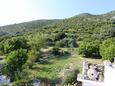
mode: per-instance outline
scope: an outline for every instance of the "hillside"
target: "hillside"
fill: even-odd
[[[11,79],[11,83],[15,86],[28,86],[29,83],[32,86],[31,84],[35,82],[34,81],[38,80],[42,83],[48,85],[50,82],[51,86],[56,86],[54,85],[59,84],[59,86],[70,86],[67,84],[72,84],[70,85],[76,84],[79,86],[78,82],[76,82],[77,74],[81,71],[82,67],[82,63],[84,59],[93,63],[102,63],[102,60],[108,60],[113,61],[115,54],[115,11],[111,11],[111,12],[105,14],[99,15],[95,15],[87,13],[80,14],[72,17],[70,18],[59,20],[40,20],[28,22],[0,27],[0,55],[2,55],[6,56],[6,62],[1,72],[3,74],[4,74]]]
[[[94,15],[87,13],[83,13],[70,18],[65,19],[61,20],[39,20],[27,22],[22,23],[18,24],[9,25],[3,26],[0,27],[0,35],[20,35],[25,33],[32,32],[32,31],[35,32],[39,30],[39,29],[43,27],[47,28],[49,27],[51,29],[62,30],[67,29],[65,30],[70,29],[74,29],[78,31],[78,34],[79,33],[88,32],[89,30],[93,30],[90,32],[94,33],[93,32],[97,33],[94,30],[96,29],[98,32],[102,29],[100,28],[104,29],[107,29],[107,27],[112,27],[109,25],[113,23],[114,21],[115,23],[115,11],[112,11],[105,14],[99,15]],[[111,23],[109,24],[107,25],[107,23]],[[83,32],[79,32],[80,30]],[[106,23],[107,26],[105,26]]]
[[[102,15],[98,15],[86,14],[88,13],[78,15],[67,19],[65,19],[62,21],[57,23],[51,24],[47,26],[44,27],[44,31],[48,32],[49,31],[49,33],[53,31],[55,33],[61,32],[68,33],[72,33],[70,34],[74,33],[74,35],[76,35],[78,40],[83,40],[85,38],[90,38],[88,37],[99,39],[99,40],[106,39],[110,37],[114,37],[115,35],[115,27],[114,22],[115,24],[115,17],[114,19],[115,13],[115,11],[113,11]],[[50,30],[46,30],[47,29],[48,29]]]
[[[0,27],[0,35],[21,35],[25,33],[36,32],[37,31],[44,26],[55,22],[62,21],[60,20],[36,20],[34,21],[26,22],[22,23],[9,25],[3,26]]]

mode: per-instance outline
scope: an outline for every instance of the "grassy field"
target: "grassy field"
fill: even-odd
[[[29,71],[31,79],[32,78],[36,77],[39,78],[37,77],[42,78],[46,78],[51,80],[55,80],[59,78],[62,73],[63,75],[64,70],[63,72],[64,69],[68,69],[72,70],[70,69],[75,68],[81,71],[80,72],[82,71],[82,64],[83,60],[86,60],[93,63],[101,63],[103,62],[99,59],[94,59],[84,58],[76,53],[72,52],[75,54],[63,56],[53,56],[49,58],[47,63],[43,64],[34,64],[33,68],[31,69],[25,70],[28,71]]]

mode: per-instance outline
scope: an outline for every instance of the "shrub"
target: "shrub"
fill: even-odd
[[[61,54],[60,53],[59,51],[60,49],[56,47],[53,47],[52,52],[52,54],[57,55]]]
[[[28,52],[27,56],[28,54],[28,58],[26,62],[23,67],[27,67],[27,65],[30,69],[31,68],[34,62],[38,60],[40,56],[38,55],[40,55],[39,51],[38,51],[34,49],[29,51]]]
[[[13,51],[10,53],[9,54],[6,58],[6,64],[3,70],[3,74],[4,73],[8,76],[10,77],[11,81],[18,80],[19,78],[20,72],[22,71],[22,67],[25,63],[27,59],[27,50],[23,49],[18,49],[17,51]]]
[[[59,33],[55,35],[54,40],[55,41],[61,40],[62,39],[66,37],[65,33],[63,32],[59,32]]]
[[[100,45],[100,53],[102,57],[103,60],[112,60],[115,56],[115,38],[110,38],[106,40]]]
[[[12,38],[5,41],[2,47],[3,49],[2,48],[3,52],[3,53],[8,54],[6,53],[10,53],[10,52],[21,48],[24,49],[28,49],[29,47],[28,43],[27,45],[27,40],[25,38],[21,38],[15,37],[16,38]]]
[[[20,80],[15,82],[14,82],[12,86],[34,86],[31,84],[33,83],[26,80]]]
[[[84,41],[80,43],[79,49],[79,53],[85,55],[85,57],[94,57],[95,55],[96,58],[100,56],[99,51],[99,49],[100,41],[96,40],[94,41]]]
[[[65,41],[61,40],[59,41],[57,41],[56,44],[57,47],[62,47],[66,46],[65,43],[66,45]]]
[[[73,85],[78,82],[77,81],[76,78],[77,80],[77,75],[79,72],[79,70],[77,69],[75,69],[70,71],[66,73],[68,73],[69,74],[65,74],[63,82],[63,85],[68,85],[69,84]]]

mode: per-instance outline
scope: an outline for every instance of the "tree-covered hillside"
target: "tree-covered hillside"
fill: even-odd
[[[66,19],[63,20],[63,21],[50,25],[45,27],[45,29],[49,28],[49,32],[60,32],[62,31],[68,33],[75,33],[77,36],[79,40],[81,40],[85,38],[85,39],[91,37],[96,38],[101,40],[106,39],[106,38],[115,36],[115,17],[114,19],[115,15],[115,12],[114,11],[106,14],[100,15],[83,14],[76,16]],[[48,31],[46,30],[45,30],[46,32]]]
[[[5,55],[6,57],[6,63],[2,70],[2,73],[6,75],[8,77],[10,77],[11,81],[14,85],[15,86],[28,86],[28,83],[30,83],[37,79],[38,79],[45,82],[45,81],[49,83],[50,81],[53,82],[49,84],[59,83],[63,86],[65,83],[65,85],[69,83],[73,85],[74,84],[76,83],[76,77],[79,72],[81,68],[82,61],[81,57],[84,58],[90,58],[97,59],[108,60],[112,61],[114,59],[115,55],[115,11],[113,11],[108,13],[100,15],[94,15],[87,13],[82,14],[65,19],[59,20],[41,20],[29,22],[18,24],[11,25],[0,27],[0,55]],[[50,86],[54,86],[56,85],[52,85]]]
[[[93,36],[97,35],[102,37],[106,35],[106,36],[108,35],[109,36],[112,31],[113,34],[114,30],[114,27],[112,27],[115,22],[115,11],[111,11],[111,12],[105,14],[99,15],[94,15],[87,13],[80,14],[70,18],[59,20],[61,19],[57,20],[39,20],[27,22],[22,23],[18,24],[9,25],[3,26],[0,27],[0,35],[23,35],[21,34],[26,33],[30,32],[29,33],[33,31],[34,32],[38,31],[40,28],[49,29],[44,31],[47,31],[45,32],[52,31],[50,32],[54,31],[52,32],[59,31],[64,31],[66,32],[70,30],[75,30],[72,32],[74,32],[81,36],[81,35],[85,33],[86,35],[87,33],[89,37],[92,33],[93,35],[91,36]]]
[[[56,20],[38,20],[27,22],[16,24],[9,25],[3,26],[0,27],[0,35],[11,35],[9,36],[15,35],[13,36],[18,35],[22,35],[26,33],[35,32],[42,28],[44,26],[48,24],[49,24],[60,21],[62,20],[58,20],[54,19]]]

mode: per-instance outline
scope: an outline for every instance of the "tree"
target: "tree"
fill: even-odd
[[[40,55],[39,51],[35,50],[30,50],[28,53],[28,58],[24,66],[25,67],[29,66],[27,67],[31,68],[34,62],[39,59],[39,55]]]
[[[3,47],[3,49],[2,49],[5,54],[10,53],[10,52],[21,48],[24,49],[28,49],[29,45],[28,47],[27,40],[24,38],[19,37],[21,38],[17,37],[16,37],[14,38],[8,39],[4,42]]]
[[[43,46],[45,43],[48,35],[41,33],[37,33],[39,34],[30,35],[28,38],[28,44],[29,44],[31,49],[35,49],[35,50],[39,51],[42,46],[43,48]]]
[[[10,52],[6,58],[6,64],[3,70],[3,74],[4,73],[8,76],[10,77],[11,81],[12,81],[16,80],[20,78],[19,75],[19,74],[22,70],[22,67],[25,63],[27,59],[27,50],[23,49],[18,49],[18,50]]]
[[[110,38],[106,40],[100,45],[100,53],[102,57],[103,60],[112,60],[115,56],[115,38]]]
[[[94,41],[84,41],[80,43],[79,49],[79,53],[85,55],[85,57],[95,57],[93,56],[99,57],[100,56],[99,51],[99,49],[100,41],[96,40]]]
[[[54,41],[58,41],[66,37],[65,33],[64,32],[60,32],[56,34],[54,38]]]

